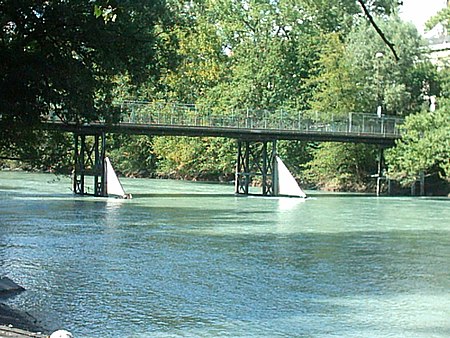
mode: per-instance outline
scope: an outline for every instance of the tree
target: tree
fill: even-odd
[[[113,115],[111,105],[113,98],[114,77],[121,74],[127,74],[131,83],[140,83],[157,79],[161,69],[167,65],[167,57],[164,45],[170,42],[164,32],[170,23],[170,17],[163,1],[155,0],[144,0],[126,1],[104,0],[91,1],[77,0],[66,1],[0,0],[0,60],[0,108],[1,120],[0,149],[21,149],[12,145],[23,141],[32,134],[23,132],[25,128],[33,128],[43,117],[54,114],[65,121],[85,122],[101,118],[110,121]]]
[[[183,19],[174,31],[178,42],[176,53],[179,61],[176,68],[166,73],[161,82],[165,88],[162,99],[191,104],[199,102],[203,99],[209,89],[215,86],[220,82],[227,70],[227,57],[223,49],[224,45],[222,40],[218,34],[215,19],[208,11],[208,1],[201,1],[187,3],[179,10]]]
[[[363,191],[367,190],[367,178],[372,174],[376,172],[376,161],[374,160],[377,149],[373,146],[362,144],[336,143],[323,143],[313,152],[314,158],[306,166],[306,177],[309,182],[315,184],[318,188],[332,191],[351,190]]]
[[[307,109],[311,91],[306,82],[315,73],[314,64],[320,54],[321,38],[326,34],[338,31],[347,32],[351,29],[354,16],[361,12],[359,6],[354,0],[343,0],[331,3],[327,1],[268,1],[254,0],[246,2],[223,0],[208,9],[215,14],[217,28],[223,40],[223,46],[229,50],[229,71],[221,83],[207,94],[216,103],[237,108],[266,109],[288,108]]]
[[[426,23],[426,28],[429,30],[433,29],[437,24],[441,24],[443,27],[446,33],[450,32],[450,6],[446,5],[448,6],[446,7],[441,10],[435,15],[429,19]]]
[[[422,112],[408,116],[403,127],[402,138],[396,143],[396,147],[387,152],[386,156],[389,168],[389,175],[393,178],[398,180],[406,186],[417,180],[421,172],[429,175],[436,174],[443,179],[450,182],[450,100],[447,99],[442,101],[441,108],[432,113],[430,112]]]
[[[388,19],[378,18],[379,24],[385,33],[395,45],[400,59],[396,61],[391,55],[384,43],[367,23],[362,22],[349,34],[346,45],[346,53],[345,58],[351,67],[351,76],[359,94],[356,98],[356,109],[361,112],[370,113],[375,113],[378,105],[382,106],[383,114],[394,115],[405,115],[417,111],[423,101],[423,88],[416,86],[428,80],[429,74],[415,71],[419,67],[426,70],[422,65],[428,63],[422,55],[421,47],[424,45],[416,29],[412,25],[401,22],[397,15]]]
[[[190,2],[184,6],[184,16],[190,26],[178,27],[179,49],[181,57],[180,66],[176,71],[168,73],[163,80],[168,89],[167,97],[172,100],[204,104],[217,110],[246,109],[272,110],[287,107],[305,108],[308,92],[304,85],[315,56],[316,49],[310,47],[318,42],[313,35],[321,27],[332,27],[331,17],[323,16],[319,19],[331,21],[327,23],[311,18],[318,15],[316,3],[309,1],[303,1],[300,6],[296,1],[280,2],[254,0],[246,2],[222,0]],[[166,139],[160,142],[158,137],[155,141],[155,151],[161,155],[159,169],[183,176],[195,176],[216,165],[214,157],[202,157],[207,147],[212,153],[235,149],[231,141],[212,142],[210,138],[188,139],[184,138]],[[336,15],[332,20],[339,21],[344,16]],[[234,153],[230,152],[225,157],[232,157],[234,163]],[[343,10],[337,4],[333,10]],[[218,165],[230,169],[230,164]],[[323,10],[328,8],[321,4]]]
[[[310,108],[313,102],[310,78],[315,76],[319,69],[314,66],[325,50],[330,52],[340,43],[339,55],[333,59],[348,69],[346,73],[332,74],[335,69],[327,68],[326,72],[334,78],[336,84],[345,82],[339,76],[346,77],[345,87],[340,91],[346,94],[340,101],[340,111],[346,111],[354,106],[347,98],[357,96],[347,91],[360,89],[351,85],[350,67],[342,56],[345,51],[342,40],[351,30],[356,17],[364,16],[356,0],[322,1],[300,0],[278,1],[260,0],[242,1],[218,0],[199,1],[179,2],[178,7],[186,24],[177,28],[180,61],[178,69],[167,74],[162,80],[167,90],[164,98],[189,103],[200,103],[221,111],[236,109],[248,109],[257,111],[282,109],[298,116],[298,111]],[[154,151],[160,155],[158,170],[181,176],[195,176],[205,171],[214,161],[212,157],[206,158],[202,156],[205,150],[217,146],[223,150],[222,143],[211,143],[210,139],[156,138]],[[368,5],[374,13],[389,14],[395,6],[395,1],[369,1]],[[292,159],[291,163],[300,163],[295,151],[290,151],[286,143],[279,143],[279,150]],[[223,141],[226,149],[233,149],[228,141]],[[310,150],[305,144],[299,147]],[[338,90],[332,99],[340,95]],[[325,90],[322,97],[328,97]],[[301,156],[303,160],[309,156]]]
[[[156,167],[156,155],[153,149],[153,138],[145,135],[113,135],[107,140],[108,154],[111,158],[117,171],[119,171],[122,175],[134,177],[146,177],[151,176],[154,174]]]
[[[415,70],[426,75],[433,74],[432,79],[425,82],[427,92],[424,94],[437,96],[438,108],[435,112],[429,112],[427,108],[407,117],[403,127],[402,138],[397,142],[395,147],[387,152],[386,157],[389,169],[388,173],[390,177],[398,180],[405,186],[409,185],[417,180],[422,173],[429,176],[436,175],[446,182],[450,182],[450,132],[448,127],[450,123],[450,81],[448,64],[440,64],[439,71],[427,64],[423,64]],[[430,29],[440,22],[447,31],[450,20],[450,8],[445,8],[427,22],[427,28]]]
[[[352,75],[352,68],[347,58],[346,46],[341,37],[338,33],[330,33],[323,36],[318,60],[315,63],[316,74],[308,81],[313,94],[309,102],[313,112],[320,112],[321,119],[327,120],[331,120],[335,117],[347,116],[349,112],[357,111],[357,98],[359,94],[359,86],[356,84]]]
[[[382,114],[406,115],[421,109],[426,95],[435,95],[438,89],[436,83],[438,76],[435,67],[421,56],[421,40],[415,28],[408,24],[403,23],[395,16],[374,16],[384,32],[395,44],[400,60],[396,62],[382,40],[366,21],[360,19],[346,37],[336,33],[327,33],[323,39],[324,43],[320,48],[320,56],[315,63],[316,72],[309,82],[313,95],[310,100],[310,106],[326,120],[338,116],[346,116],[350,112],[376,113],[378,105],[382,105]],[[370,175],[376,172],[377,154],[373,147],[335,144],[330,143],[319,147],[313,154],[314,158],[309,165],[308,172],[309,180],[318,185],[330,189],[351,189],[352,181],[355,188],[360,189],[366,186]]]
[[[178,137],[157,137],[154,143],[154,150],[159,156],[157,173],[161,176],[165,177],[189,179],[221,179],[226,180],[231,178],[234,172],[235,162],[235,144],[232,140],[219,138],[204,137],[200,138]]]

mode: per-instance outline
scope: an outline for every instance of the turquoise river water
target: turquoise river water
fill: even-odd
[[[25,287],[27,291],[6,301],[10,307],[28,312],[49,330],[63,328],[80,337],[450,337],[450,199],[381,197],[315,193],[306,201],[284,198],[235,197],[234,186],[163,180],[123,179],[124,188],[135,196],[133,200],[124,200],[74,196],[70,190],[70,179],[53,175],[0,171],[0,275],[6,275]]]

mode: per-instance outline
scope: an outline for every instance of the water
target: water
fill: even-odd
[[[450,337],[450,204],[448,199],[414,198],[380,198],[364,196],[318,194],[306,201],[283,198],[234,197],[232,186],[157,180],[123,179],[124,187],[136,197],[131,200],[74,197],[70,191],[70,179],[55,180],[54,175],[1,172],[0,177],[0,274],[8,276],[26,288],[27,292],[7,301],[11,307],[28,311],[50,330],[64,327],[79,337]]]

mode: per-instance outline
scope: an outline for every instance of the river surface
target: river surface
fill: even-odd
[[[315,193],[307,201],[285,198],[235,197],[233,186],[164,180],[123,179],[124,188],[135,196],[133,200],[124,200],[74,196],[70,190],[70,179],[49,174],[36,174],[0,171],[0,275],[6,275],[28,290],[6,302],[10,307],[27,311],[49,330],[64,328],[82,337],[450,337],[450,199],[382,197]]]

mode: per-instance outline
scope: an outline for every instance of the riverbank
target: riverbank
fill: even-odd
[[[363,182],[348,182],[345,184],[336,184],[330,181],[325,181],[321,183],[315,183],[303,181],[299,183],[303,190],[318,190],[326,192],[349,193],[361,193],[374,194],[376,191],[376,180],[373,178],[369,178]],[[117,169],[116,171],[120,178],[125,177],[129,178],[170,180],[211,183],[227,183],[234,184],[234,174],[214,175],[203,174],[195,177],[187,175],[146,173],[124,173]],[[16,163],[17,161],[0,159],[0,171],[11,172],[27,172],[53,174],[55,180],[59,180],[63,177],[72,177],[71,169],[57,170],[38,168],[30,166],[23,162]],[[392,179],[390,181],[383,179],[381,183],[381,195],[402,196],[420,196],[420,187],[417,181],[414,185],[414,189],[410,186],[402,186],[399,181]],[[431,175],[425,179],[424,192],[424,196],[443,196],[450,197],[450,183],[442,179],[435,175]],[[250,185],[254,187],[259,187],[263,184],[256,177]]]
[[[0,337],[27,337],[26,333],[30,337],[40,337],[30,332],[40,332],[44,331],[38,321],[28,313],[15,310],[3,303],[0,303]],[[14,281],[7,277],[0,277],[0,300],[5,300],[18,294],[26,290],[23,287],[15,283]]]
[[[0,337],[48,337],[44,334],[41,333],[46,331],[43,328],[39,323],[38,320],[31,316],[30,314],[13,309],[4,303],[0,303]]]
[[[31,337],[40,338],[48,338],[48,336],[40,333],[35,333],[20,329],[18,329],[13,327],[5,326],[1,326],[0,324],[0,337],[3,338],[27,338]]]

